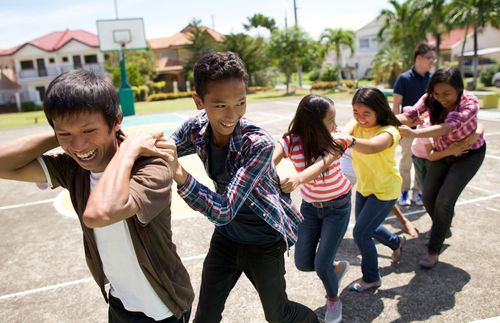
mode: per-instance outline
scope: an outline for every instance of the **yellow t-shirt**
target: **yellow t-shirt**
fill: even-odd
[[[381,133],[387,132],[394,138],[391,146],[380,152],[372,154],[365,154],[352,150],[353,167],[357,178],[357,191],[365,197],[373,194],[380,200],[387,201],[397,199],[401,193],[402,179],[396,166],[395,151],[398,143],[401,137],[399,132],[395,126],[377,126],[370,128],[361,128],[357,123],[353,130],[353,136],[358,138],[369,139]]]

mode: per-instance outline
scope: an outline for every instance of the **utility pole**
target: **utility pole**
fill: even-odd
[[[299,61],[299,63],[297,67],[297,72],[298,84],[299,88],[302,88],[302,66]],[[293,0],[294,9],[295,27],[298,27],[297,11],[296,0]]]

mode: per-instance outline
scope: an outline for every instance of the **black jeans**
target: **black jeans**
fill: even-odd
[[[120,299],[117,298],[109,294],[109,302],[108,319],[109,323],[151,323],[155,322],[168,323],[188,323],[189,321],[191,310],[187,311],[179,320],[174,316],[165,319],[160,321],[157,321],[141,312],[135,312],[129,311],[125,309]]]
[[[454,213],[455,204],[463,190],[479,169],[484,159],[486,151],[486,143],[477,150],[471,150],[468,153],[458,157],[450,156],[437,161],[431,161],[428,163],[427,172],[424,183],[423,200],[426,210],[432,219],[432,224],[430,240],[428,246],[428,253],[432,255],[437,255],[440,253],[446,234],[450,227]]]
[[[258,292],[264,311],[266,320],[270,322],[319,322],[314,312],[305,306],[288,300],[286,292],[285,272],[284,261],[285,244],[283,240],[264,246],[258,246],[239,244],[226,238],[215,230],[210,243],[209,251],[204,261],[198,306],[195,317],[195,323],[220,322],[227,297],[243,272]]]

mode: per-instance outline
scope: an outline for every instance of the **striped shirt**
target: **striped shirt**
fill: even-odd
[[[225,165],[231,179],[222,195],[214,192],[190,175],[183,184],[178,187],[178,193],[191,208],[200,212],[216,225],[223,225],[231,222],[244,203],[255,213],[281,234],[287,244],[294,244],[297,238],[298,224],[303,221],[303,217],[293,203],[289,194],[281,193],[278,176],[272,160],[274,148],[273,138],[264,130],[245,118],[241,118],[234,130],[229,145],[229,151]],[[177,152],[179,157],[196,153],[204,164],[205,170],[209,173],[209,159],[207,148],[211,140],[211,130],[205,111],[187,121],[170,136],[177,144]]]
[[[478,99],[471,93],[465,90],[464,90],[459,102],[455,108],[447,114],[444,122],[452,127],[452,130],[447,135],[435,137],[433,138],[434,144],[434,149],[437,151],[443,151],[452,143],[463,140],[477,130],[478,119],[477,115],[480,107]],[[426,92],[413,107],[405,108],[404,115],[410,119],[415,119],[425,112],[431,109],[425,104],[425,100],[428,94]],[[481,134],[477,141],[471,146],[471,149],[478,149],[485,143],[484,136]]]
[[[325,173],[320,175],[313,180],[300,186],[300,190],[303,200],[310,203],[313,202],[322,202],[331,200],[346,194],[351,190],[352,186],[351,182],[344,176],[340,169],[340,164],[338,158],[330,165]],[[284,157],[291,160],[297,172],[301,172],[306,168],[301,139],[298,135],[292,134],[280,139],[279,143],[283,146],[284,153]],[[342,142],[342,143],[346,149],[348,145],[347,141],[344,137],[338,136],[334,138]]]

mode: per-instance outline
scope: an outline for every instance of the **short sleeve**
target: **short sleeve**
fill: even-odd
[[[391,147],[392,147],[398,144],[401,138],[401,136],[398,129],[396,127],[392,126],[384,126],[386,127],[382,127],[378,133],[380,134],[380,133],[384,132],[388,133],[392,136],[393,140]]]
[[[138,206],[140,210],[137,215],[140,222],[146,225],[166,208],[170,208],[171,200],[171,195],[172,175],[170,169],[164,161],[158,158],[139,158],[133,168],[130,183],[130,194]]]
[[[290,156],[290,136],[285,136],[287,137],[282,138],[277,142],[283,147],[284,155],[285,158],[289,158]]]

